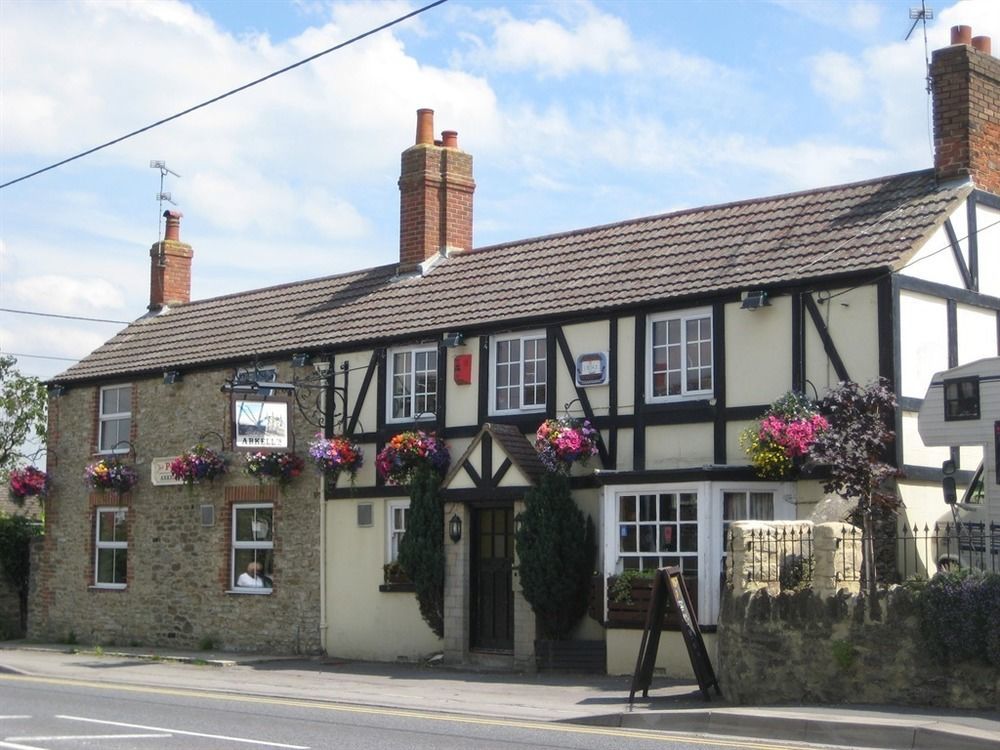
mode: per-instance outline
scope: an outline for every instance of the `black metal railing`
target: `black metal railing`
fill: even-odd
[[[928,578],[940,571],[968,568],[1000,573],[1000,523],[950,523],[919,526],[906,524],[877,526],[873,535],[876,580],[881,584],[898,583],[910,579]],[[814,564],[814,533],[810,525],[799,527],[780,526],[748,530],[744,538],[745,549],[740,572],[748,582],[779,585],[781,591],[809,586]],[[833,565],[838,581],[863,582],[864,572],[862,563],[863,533],[860,528],[845,524],[834,538]],[[731,532],[726,539],[727,555],[733,555],[733,538]],[[727,565],[725,574],[727,586],[732,584],[732,569]]]

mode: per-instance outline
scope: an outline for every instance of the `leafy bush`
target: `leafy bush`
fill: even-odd
[[[409,479],[409,487],[411,500],[406,531],[399,545],[399,563],[414,585],[421,615],[437,636],[443,638],[444,626],[444,510],[438,491],[441,479],[440,475],[433,465],[426,463],[413,467]]]
[[[643,569],[645,570],[633,569],[626,569],[612,579],[608,593],[609,601],[619,602],[629,605],[635,604],[631,594],[633,581],[645,579],[651,581],[657,571],[655,568]]]
[[[19,607],[20,627],[23,632],[26,627],[30,565],[30,540],[41,533],[40,525],[23,516],[7,516],[0,513],[0,571],[13,587],[19,598]]]
[[[573,627],[586,611],[596,548],[593,524],[578,508],[572,498],[567,477],[561,474],[547,474],[541,478],[539,485],[528,491],[525,498],[526,509],[520,516],[521,524],[515,536],[523,594],[537,616],[541,638],[561,640],[568,638]]]
[[[967,661],[987,661],[995,667],[1000,667],[1000,574],[965,569],[960,571],[936,574],[918,595],[918,602],[921,618],[921,630],[929,653],[941,662],[948,663]]]

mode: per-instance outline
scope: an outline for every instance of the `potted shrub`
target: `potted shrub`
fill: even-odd
[[[20,506],[26,498],[34,496],[42,498],[47,494],[49,483],[49,476],[43,471],[34,466],[28,466],[23,468],[11,470],[8,479],[10,495],[11,499]]]
[[[87,466],[85,470],[85,482],[90,488],[101,491],[114,491],[120,493],[125,493],[131,490],[138,481],[138,475],[134,467],[124,463],[116,457],[105,457]]]
[[[304,468],[304,460],[295,453],[258,451],[246,454],[246,473],[261,482],[267,479],[274,480],[283,488],[300,475]]]
[[[173,478],[180,481],[188,487],[205,480],[211,481],[227,472],[225,459],[218,453],[199,443],[192,447],[188,451],[174,459],[170,464],[169,469]]]
[[[826,418],[819,413],[819,409],[802,394],[789,392],[772,403],[758,422],[744,431],[740,437],[740,445],[746,452],[759,477],[775,479],[787,476],[797,461],[808,455],[810,449],[820,435],[830,427]]]
[[[392,437],[376,457],[376,467],[380,476],[389,484],[407,486],[413,480],[415,471],[421,467],[428,467],[440,478],[444,476],[450,464],[450,454],[445,443],[433,434],[422,431],[406,431]]]
[[[310,445],[309,454],[317,468],[334,485],[341,473],[345,472],[349,474],[353,486],[358,470],[362,467],[364,459],[363,453],[359,445],[346,436],[334,436],[330,438],[325,438],[319,433]]]

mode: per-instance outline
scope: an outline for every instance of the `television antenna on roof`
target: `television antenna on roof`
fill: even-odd
[[[158,201],[158,227],[157,238],[161,237],[163,224],[163,210],[162,205],[164,200],[173,205],[177,205],[173,199],[171,192],[164,191],[164,185],[165,177],[168,173],[178,178],[182,176],[167,167],[165,161],[161,160],[150,160],[149,167],[159,169],[160,173],[160,190],[155,196]]]
[[[933,9],[927,6],[925,0],[921,0],[921,4],[920,8],[909,8],[909,18],[914,21],[904,39],[904,41],[908,41],[918,24],[922,24],[923,28],[924,46],[925,55],[926,85],[928,94],[930,94],[932,88],[930,76],[930,67],[927,34],[927,20],[935,18]]]

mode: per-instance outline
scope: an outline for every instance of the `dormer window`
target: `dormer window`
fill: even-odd
[[[944,417],[946,421],[978,420],[981,414],[979,380],[977,376],[971,376],[962,378],[948,379],[944,380]]]

